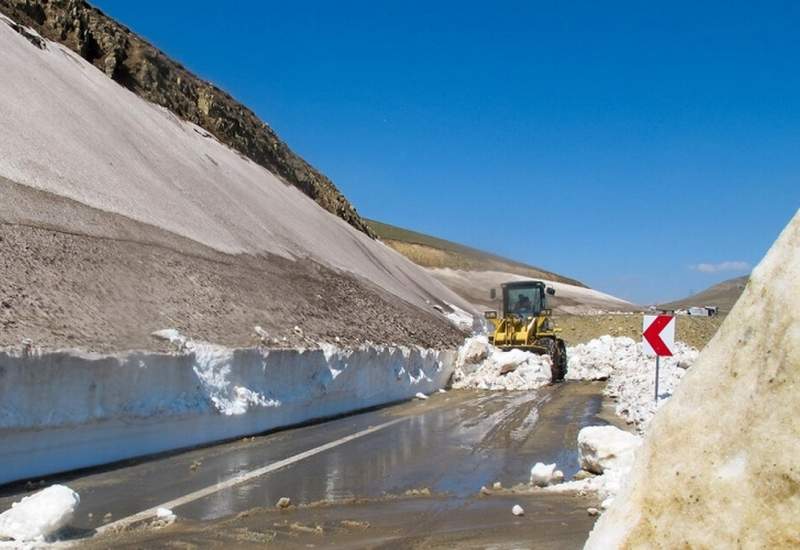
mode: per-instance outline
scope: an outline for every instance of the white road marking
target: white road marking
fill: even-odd
[[[253,479],[267,474],[354,440],[384,429],[403,421],[408,420],[409,416],[389,421],[366,429],[319,446],[260,468],[239,474],[229,479],[204,488],[105,525],[98,527],[95,534],[99,535],[111,531],[121,530],[133,524],[156,516],[156,512],[160,508],[173,509],[243,483]]]

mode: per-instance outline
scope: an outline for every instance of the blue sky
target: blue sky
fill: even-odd
[[[94,3],[202,76],[230,92],[262,117],[300,154],[332,178],[363,215],[489,250],[580,279],[590,285],[643,304],[677,297],[745,272],[760,259],[800,204],[800,4],[789,2],[744,3],[542,2],[247,2],[98,0]]]

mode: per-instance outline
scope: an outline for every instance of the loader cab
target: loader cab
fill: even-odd
[[[555,294],[554,289],[547,287],[542,281],[521,281],[501,284],[502,292],[503,317],[507,317],[513,314],[524,319],[530,317],[536,317],[542,314],[542,312],[548,309],[547,299],[547,295]]]

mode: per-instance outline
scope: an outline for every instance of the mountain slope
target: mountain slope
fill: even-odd
[[[446,240],[372,220],[366,220],[375,234],[387,244],[416,263],[426,268],[428,272],[463,298],[478,307],[498,308],[498,301],[490,299],[490,289],[495,288],[506,282],[534,279],[546,281],[556,289],[556,295],[550,299],[550,306],[559,313],[594,313],[602,311],[636,311],[642,308],[629,302],[590,288],[577,280],[532,266]]]
[[[117,82],[148,101],[166,108],[182,119],[196,124],[228,146],[251,159],[285,181],[299,188],[324,208],[340,217],[359,230],[369,233],[369,229],[353,207],[330,180],[289,149],[273,130],[249,109],[212,84],[202,80],[128,29],[85,2],[77,0],[0,0],[0,12],[19,24],[29,26],[45,38],[62,43]]]
[[[720,312],[726,313],[730,311],[742,293],[746,286],[750,276],[743,276],[721,282],[693,295],[658,306],[663,309],[671,309],[686,308],[694,306],[715,306],[719,308]]]
[[[450,241],[369,219],[366,219],[368,226],[381,240],[419,265],[429,268],[446,268],[462,270],[502,271],[532,278],[541,278],[565,283],[577,286],[585,286],[579,281],[532,266]]]
[[[432,306],[452,304],[470,310],[470,305],[404,257],[325,210],[298,189],[282,182],[276,175],[223,144],[205,130],[133,94],[67,48],[53,42],[31,40],[0,19],[0,182],[0,246],[3,250],[0,265],[0,347],[34,336],[41,345],[105,349],[151,347],[150,332],[175,327],[191,335],[233,346],[254,344],[254,325],[300,346],[306,337],[428,345],[454,345],[461,337]]]

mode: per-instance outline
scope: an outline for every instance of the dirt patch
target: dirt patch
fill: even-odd
[[[291,260],[277,256],[227,255],[196,242],[116,214],[96,210],[76,202],[0,180],[4,200],[0,207],[0,347],[20,345],[25,338],[44,349],[71,348],[108,352],[133,349],[164,350],[164,346],[149,335],[156,330],[173,327],[191,337],[230,346],[252,346],[261,342],[253,327],[260,326],[281,346],[307,346],[319,341],[338,342],[344,346],[374,342],[446,348],[457,347],[464,338],[439,312],[422,310],[366,281],[309,260]]]
[[[559,314],[554,317],[558,327],[562,329],[561,335],[569,346],[583,343],[606,334],[613,336],[627,336],[637,341],[641,339],[642,325],[642,314],[568,315]],[[724,314],[713,317],[700,317],[678,316],[676,323],[676,339],[684,342],[698,349],[703,349],[717,331],[724,319]]]
[[[162,529],[140,529],[88,541],[82,547],[93,548],[260,548],[265,545],[276,548],[305,548],[309,547],[342,548],[485,548],[495,546],[549,548],[576,548],[582,544],[595,519],[586,513],[586,507],[596,504],[589,499],[573,496],[536,494],[532,495],[505,495],[467,499],[454,503],[435,498],[421,498],[357,503],[323,508],[300,508],[281,512],[265,508],[251,510],[230,518],[209,522],[179,520],[176,524]],[[527,511],[523,517],[513,516],[510,510],[518,502]]]

